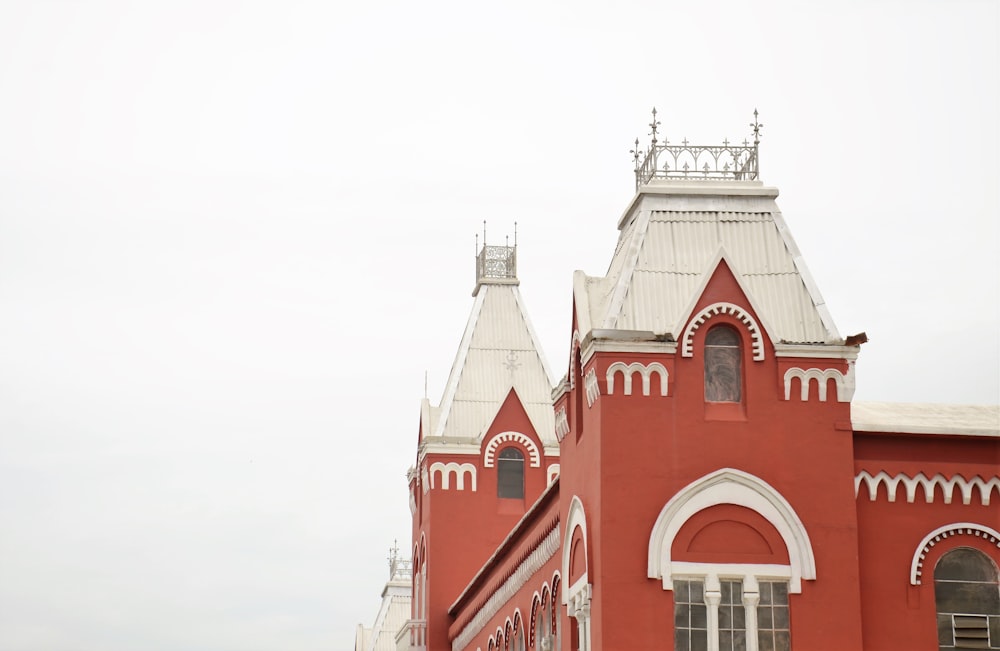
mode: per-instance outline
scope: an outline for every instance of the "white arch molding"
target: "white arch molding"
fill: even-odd
[[[662,579],[664,590],[672,590],[672,569],[671,546],[677,534],[685,523],[698,512],[715,505],[732,504],[748,508],[758,513],[773,525],[786,545],[790,563],[790,592],[801,593],[801,579],[812,580],[816,578],[815,558],[807,531],[792,507],[779,492],[758,477],[736,469],[724,468],[704,476],[683,488],[666,503],[653,526],[649,542],[647,577]]]
[[[530,467],[540,467],[540,454],[538,448],[529,436],[519,432],[508,431],[498,434],[491,438],[485,448],[484,459],[484,467],[489,468],[494,467],[495,463],[495,455],[498,448],[502,443],[512,441],[521,445],[528,451]]]
[[[746,311],[738,305],[726,302],[719,302],[708,306],[699,312],[689,323],[685,329],[681,340],[682,344],[682,357],[693,357],[693,338],[696,331],[713,316],[721,314],[727,314],[736,318],[746,326],[750,334],[754,361],[760,361],[765,358],[765,354],[761,332],[756,320]]]
[[[561,576],[570,577],[571,544],[576,527],[581,529],[583,545],[584,561],[588,566],[579,580],[567,589],[562,592],[562,605],[568,605],[572,597],[583,588],[579,584],[586,585],[588,581],[589,568],[588,539],[585,511],[581,500],[578,496],[574,495],[571,500],[568,512],[567,523],[564,533],[562,549]]]
[[[916,548],[911,561],[910,572],[910,584],[916,586],[922,583],[923,562],[926,556],[935,545],[943,539],[958,535],[972,535],[980,538],[1000,548],[1000,531],[984,525],[968,522],[959,522],[942,526],[932,531],[923,538]]]

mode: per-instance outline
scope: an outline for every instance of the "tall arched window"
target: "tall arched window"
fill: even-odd
[[[740,402],[742,398],[742,386],[741,363],[742,356],[740,335],[735,329],[727,325],[718,325],[709,329],[705,341],[704,366],[705,374],[705,400],[709,402]]]
[[[948,552],[938,561],[934,573],[939,649],[963,649],[967,648],[1000,649],[1000,575],[994,562],[983,553],[971,548],[959,548]]]
[[[524,456],[517,448],[507,447],[500,452],[497,463],[498,474],[497,495],[501,498],[509,498],[524,499]]]

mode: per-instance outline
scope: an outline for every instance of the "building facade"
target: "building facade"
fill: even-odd
[[[658,143],[654,113],[652,143],[635,154],[636,193],[618,222],[619,236],[606,276],[575,275],[563,378],[553,383],[517,288],[515,247],[485,247],[478,258],[474,307],[439,408],[423,401],[415,465],[408,474],[413,537],[410,617],[395,634],[396,649],[442,651],[668,649],[725,651],[1000,648],[1000,409],[993,407],[853,403],[855,364],[865,336],[841,336],[775,202],[779,191],[758,181],[759,127],[743,145],[699,146]]]

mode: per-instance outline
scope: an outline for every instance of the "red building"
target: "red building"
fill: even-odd
[[[575,273],[564,377],[553,385],[517,289],[515,247],[484,247],[478,261],[476,301],[440,406],[422,404],[416,464],[408,476],[413,523],[411,617],[396,634],[397,649],[442,651],[668,649],[727,651],[1000,648],[1000,409],[992,407],[853,403],[854,365],[865,336],[841,336],[775,202],[778,191],[757,180],[757,132],[752,143],[706,147],[654,141],[636,156],[636,193],[617,223],[620,234],[605,277]]]

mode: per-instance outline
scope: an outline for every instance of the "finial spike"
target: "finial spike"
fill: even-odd
[[[486,220],[483,220],[483,237],[484,241],[483,246],[487,246],[486,227]]]
[[[657,112],[655,105],[652,109],[652,120],[649,125],[651,128],[651,133],[647,134],[652,136],[652,144],[655,149],[657,138],[658,128],[660,125],[660,121],[656,120]]]
[[[514,221],[514,245],[516,249],[517,243],[517,221]]]
[[[752,127],[754,138],[754,144],[755,146],[759,145],[760,139],[760,135],[761,129],[765,126],[759,122],[758,117],[758,111],[755,107],[754,114],[754,122],[748,125]]]

